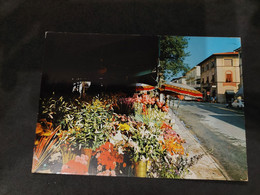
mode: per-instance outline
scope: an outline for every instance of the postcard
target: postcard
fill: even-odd
[[[248,181],[244,108],[242,48],[240,37],[205,37],[125,35],[46,32],[40,99],[33,152],[32,173],[136,177],[180,179],[220,180]]]

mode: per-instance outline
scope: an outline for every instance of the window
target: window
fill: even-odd
[[[216,76],[212,75],[212,80],[210,81],[214,83],[215,81],[215,77]]]
[[[227,71],[226,74],[226,82],[232,82],[232,72],[231,71]]]
[[[209,64],[206,65],[206,70],[209,70]]]
[[[205,82],[209,83],[209,77],[207,77],[207,81]]]
[[[202,65],[201,70],[203,73],[204,71],[204,67]]]
[[[211,68],[214,68],[215,67],[215,63],[214,60],[211,64]]]
[[[232,59],[224,59],[224,66],[232,66]]]
[[[204,84],[204,77],[202,80],[202,84]]]

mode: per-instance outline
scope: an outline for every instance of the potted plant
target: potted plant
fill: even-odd
[[[135,176],[140,177],[146,177],[147,166],[147,162],[150,160],[152,161],[157,159],[161,154],[162,150],[163,151],[161,143],[160,145],[160,140],[163,140],[163,136],[160,131],[158,127],[154,126],[147,126],[146,124],[142,123],[138,123],[132,122],[130,124],[128,144],[128,148],[130,149],[132,156],[132,160],[134,164],[135,172]]]
[[[73,147],[76,148],[89,157],[89,161],[87,165],[88,167],[89,165],[92,153],[94,151],[104,143],[108,140],[109,131],[111,127],[110,122],[112,118],[112,115],[108,108],[111,106],[104,103],[97,98],[94,98],[91,103],[83,102],[79,102],[77,99],[77,109],[72,113],[66,115],[65,123],[68,128],[68,130],[65,134],[64,138],[66,138],[68,143]]]

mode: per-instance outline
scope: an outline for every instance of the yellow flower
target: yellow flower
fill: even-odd
[[[39,141],[37,139],[34,144],[37,145],[39,144]]]
[[[119,124],[119,130],[124,130],[129,131],[130,130],[130,126],[125,123],[123,124]]]

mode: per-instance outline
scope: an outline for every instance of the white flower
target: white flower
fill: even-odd
[[[155,124],[154,122],[150,122],[149,125],[150,128],[154,128]]]
[[[117,131],[117,132],[114,137],[113,135],[110,139],[110,144],[111,142],[114,146],[115,145],[121,141],[123,141],[123,139],[122,135],[120,131]]]
[[[141,161],[145,162],[149,160],[149,158],[145,158],[142,154],[140,158],[141,160]]]
[[[118,142],[123,140],[123,138],[121,132],[122,131],[117,131],[117,132],[114,137],[115,140],[118,141]]]
[[[124,154],[123,149],[122,147],[118,147],[118,153],[120,154]]]

